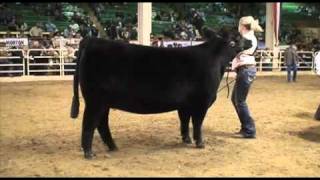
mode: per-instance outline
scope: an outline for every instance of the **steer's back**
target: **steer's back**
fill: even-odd
[[[82,61],[80,71],[81,86],[84,98],[93,97],[103,99],[109,106],[127,111],[141,113],[154,113],[174,110],[187,104],[204,91],[204,81],[209,72],[208,55],[204,49],[206,45],[187,48],[157,48],[145,46],[135,45],[97,39],[90,39],[87,43],[85,49],[85,57]]]

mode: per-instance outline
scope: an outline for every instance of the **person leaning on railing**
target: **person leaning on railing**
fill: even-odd
[[[31,37],[42,37],[43,31],[42,27],[41,29],[41,25],[42,24],[38,23],[36,25],[31,28],[29,32]]]
[[[0,42],[0,64],[13,64],[11,60],[8,58],[5,57],[9,57],[13,55],[8,51],[9,49],[10,48],[6,47],[6,43],[4,42]],[[0,66],[0,71],[9,71],[13,70],[13,67],[11,66]],[[0,76],[7,75],[11,77],[12,76],[14,75],[12,73],[8,73],[4,74],[5,73],[0,73]]]
[[[11,62],[11,63],[16,64],[23,64],[23,52],[21,50],[22,47],[18,47],[14,46],[15,47],[10,48],[18,51],[12,51],[11,54],[13,57],[20,57],[16,59],[12,59]],[[22,67],[12,67],[12,70],[18,70],[23,71]],[[14,73],[13,75],[19,75],[18,73]]]

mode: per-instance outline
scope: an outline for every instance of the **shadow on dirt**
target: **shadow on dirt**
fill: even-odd
[[[296,132],[292,132],[291,134],[296,135],[301,138],[306,140],[318,143],[320,143],[320,125],[318,126],[310,127],[310,128],[300,131]]]

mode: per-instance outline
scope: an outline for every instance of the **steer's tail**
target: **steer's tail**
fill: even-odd
[[[71,110],[71,118],[77,118],[77,117],[79,113],[79,92],[78,88],[79,82],[79,70],[81,54],[80,47],[79,49],[76,60],[76,67],[74,75],[73,86],[73,94]]]

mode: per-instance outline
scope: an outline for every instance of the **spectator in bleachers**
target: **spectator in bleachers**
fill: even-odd
[[[31,44],[30,49],[44,49],[43,45],[42,47],[39,41],[37,40],[33,40],[32,42],[31,40]],[[34,60],[33,56],[34,57],[35,56],[39,56],[44,52],[41,50],[37,50],[35,51],[30,51],[29,55],[31,60]]]
[[[21,57],[17,59],[12,59],[10,60],[12,64],[23,64],[23,52],[21,51],[13,51],[12,50],[11,55],[17,57]],[[10,69],[15,70],[23,70],[21,66],[19,67],[13,67]],[[10,49],[19,49],[23,47],[18,47],[14,46]],[[13,73],[13,76],[19,76],[19,74],[17,73]]]
[[[91,32],[91,36],[96,37],[98,37],[99,33],[98,29],[97,29],[95,24],[91,24],[90,27]]]
[[[38,23],[30,29],[30,36],[33,37],[42,37],[43,31],[42,27],[41,29],[41,25],[42,24]]]
[[[41,42],[40,40],[41,45],[45,48],[49,48],[52,43],[52,40],[53,36],[51,32],[49,35],[50,36],[45,37],[47,38],[42,38]]]
[[[43,55],[47,56],[51,56],[47,59],[49,61],[47,61],[49,64],[48,69],[51,69],[49,70],[60,68],[55,65],[52,64],[57,63],[59,63],[59,51],[54,49],[53,44],[51,40],[50,43],[46,49],[48,50],[43,53]],[[54,72],[48,72],[49,76],[51,74],[54,74]]]
[[[116,26],[114,21],[111,21],[109,24],[108,22],[105,28],[106,33],[107,32],[108,37],[112,40],[118,39],[117,38],[117,33]]]
[[[52,23],[51,20],[48,20],[44,25],[47,32],[53,33],[58,31],[58,30],[55,24]]]
[[[41,56],[45,53],[40,49],[44,49],[44,47],[40,44],[39,40],[32,40],[31,43],[30,49],[38,49],[36,50],[30,51],[29,55],[30,63],[47,63],[46,60],[46,59],[36,57],[39,56]],[[42,70],[47,66],[34,66],[29,69],[31,70]],[[42,75],[46,74],[42,72],[37,72],[35,74]]]
[[[123,25],[122,20],[120,16],[119,16],[117,17],[116,18],[116,25],[117,39],[121,38],[122,31]]]
[[[154,18],[154,20],[159,21],[161,21],[161,17],[160,12],[156,12],[156,14]]]
[[[7,23],[6,18],[6,14],[4,9],[2,9],[4,10],[0,9],[0,25],[6,25]]]
[[[63,18],[62,10],[58,8],[57,9],[57,5],[56,8],[54,10],[54,16],[55,20],[62,20]]]
[[[18,18],[17,21],[17,30],[23,32],[28,30],[28,24],[21,19],[23,18]]]
[[[80,24],[79,31],[82,37],[86,37],[90,34],[89,33],[91,34],[90,29],[90,27],[85,24]]]
[[[69,46],[75,49],[77,49],[79,45],[82,38],[79,32],[75,34],[75,36],[67,40],[66,45],[67,46]]]
[[[79,27],[78,23],[77,23],[72,20],[71,24],[70,25],[71,30],[74,34],[79,31],[80,27]]]
[[[8,26],[8,30],[11,31],[17,31],[18,29],[18,25],[16,23],[16,18],[14,18],[16,17],[12,18],[10,22],[9,22],[7,26]]]
[[[84,23],[84,18],[83,17],[85,16],[81,16],[81,13],[80,12],[76,12],[72,18],[72,22],[73,21],[79,25],[82,25],[80,24]]]
[[[158,47],[164,47],[164,41],[163,37],[159,37],[157,42],[158,44],[157,43]]]
[[[191,22],[199,32],[202,37],[202,30],[201,30],[205,22],[204,16],[203,18],[198,12],[196,12],[193,17]]]
[[[69,38],[73,36],[73,32],[74,34],[76,33],[72,30],[72,26],[70,25],[66,27],[63,33],[63,35],[65,38]]]

